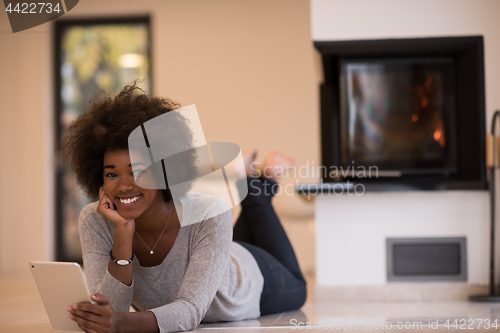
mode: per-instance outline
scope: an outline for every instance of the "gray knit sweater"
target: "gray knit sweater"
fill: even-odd
[[[111,275],[107,269],[113,242],[114,223],[97,213],[97,201],[86,206],[81,212],[79,220],[80,237],[88,286],[91,293],[97,292],[107,296],[113,308],[117,311],[128,311],[132,304],[142,311],[149,310],[155,314],[161,332],[170,332],[191,330],[197,327],[200,322],[229,321],[256,318],[260,316],[260,296],[263,286],[263,277],[253,256],[242,246],[232,241],[232,230],[231,215],[229,211],[220,215],[180,228],[178,235],[172,248],[162,263],[152,267],[142,267],[136,258],[133,262],[133,281],[131,286],[126,286]],[[203,210],[208,213],[214,209],[220,209],[220,205],[225,203],[209,197],[199,195],[191,198],[189,207],[183,206],[183,213],[189,213],[191,207],[198,213]]]

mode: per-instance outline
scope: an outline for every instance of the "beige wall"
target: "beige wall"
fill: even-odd
[[[299,166],[306,164],[307,160],[319,163],[319,123],[317,89],[315,78],[315,55],[310,36],[309,0],[292,0],[144,1],[101,1],[85,0],[64,17],[150,14],[152,18],[154,85],[154,93],[175,99],[183,105],[196,104],[207,140],[235,142],[243,148],[258,147],[261,159],[272,148],[294,156]],[[0,94],[0,273],[27,271],[27,261],[51,259],[53,248],[53,202],[52,147],[53,117],[51,24],[45,24],[21,33],[12,34],[4,11],[0,16],[0,74],[2,78]],[[296,239],[301,265],[310,267],[312,246],[302,241],[300,233]],[[312,208],[296,198],[279,199],[281,207],[293,207],[295,212],[309,214]]]
[[[42,260],[51,254],[47,243],[51,238],[51,234],[46,234],[48,212],[46,208],[51,199],[46,195],[51,186],[47,182],[50,178],[50,170],[49,159],[51,152],[47,136],[51,127],[50,118],[47,114],[51,96],[48,87],[51,82],[49,78],[50,68],[49,56],[50,34],[39,29],[21,34],[12,34],[6,20],[6,15],[3,11],[0,15],[0,74],[2,78],[0,89],[0,240],[0,272],[27,269],[29,260]]]

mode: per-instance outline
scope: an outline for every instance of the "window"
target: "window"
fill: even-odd
[[[58,143],[70,124],[86,110],[89,100],[102,89],[113,97],[127,85],[133,84],[136,79],[144,80],[139,86],[147,92],[151,94],[151,39],[149,17],[139,18],[84,20],[61,20],[55,22],[55,49],[56,61],[55,70],[56,132],[56,138]],[[81,250],[78,231],[78,217],[82,208],[94,199],[86,196],[76,183],[76,178],[69,166],[65,166],[59,156],[56,173],[56,260],[81,262]]]

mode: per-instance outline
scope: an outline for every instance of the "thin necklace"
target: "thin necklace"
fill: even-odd
[[[136,229],[136,231],[135,232],[140,240],[141,240],[143,244],[147,247],[150,252],[151,255],[154,254],[154,250],[163,235],[170,220],[172,208],[172,206],[169,210],[169,216],[162,232],[159,238],[152,249],[148,247],[148,246],[143,240],[140,236]]]

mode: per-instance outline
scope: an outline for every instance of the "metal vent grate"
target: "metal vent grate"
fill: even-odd
[[[387,257],[388,281],[467,281],[466,248],[466,237],[458,238],[387,238]]]

